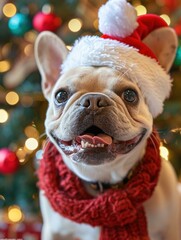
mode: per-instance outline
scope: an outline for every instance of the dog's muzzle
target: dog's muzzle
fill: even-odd
[[[71,156],[72,160],[78,162],[94,165],[102,164],[106,162],[109,162],[114,160],[118,154],[126,154],[135,148],[139,143],[142,139],[146,133],[146,129],[142,128],[137,135],[130,139],[126,141],[121,141],[115,138],[115,133],[116,131],[114,126],[115,124],[111,114],[111,109],[113,102],[110,98],[103,94],[98,94],[92,93],[90,94],[85,94],[77,101],[76,105],[81,109],[80,114],[76,119],[78,118],[74,124],[74,134],[73,139],[66,141],[59,138],[53,130],[50,134],[53,138],[60,149],[67,155]],[[84,118],[81,116],[86,116],[84,123],[79,119]],[[109,117],[106,116],[109,115]],[[72,131],[72,129],[69,130]]]

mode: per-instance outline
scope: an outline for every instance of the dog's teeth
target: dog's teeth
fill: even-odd
[[[81,147],[84,148],[85,148],[85,144],[84,141],[81,141]]]
[[[82,139],[81,143],[81,147],[84,148],[102,148],[106,145],[104,144],[100,144],[100,143],[96,145],[92,144],[88,143],[90,142],[84,142]]]
[[[85,148],[88,148],[90,145],[87,141],[85,144]]]

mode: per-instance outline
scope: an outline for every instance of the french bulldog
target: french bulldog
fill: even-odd
[[[75,66],[62,71],[59,68],[66,62],[69,57],[69,53],[64,43],[55,34],[48,32],[43,32],[37,37],[35,48],[36,61],[42,77],[42,87],[44,95],[49,103],[45,123],[47,136],[56,147],[61,154],[65,165],[76,175],[81,179],[88,193],[95,197],[105,191],[104,185],[108,183],[110,187],[123,181],[143,157],[145,153],[148,138],[153,138],[153,120],[159,113],[154,112],[157,107],[157,102],[154,103],[154,98],[151,99],[152,105],[148,100],[151,87],[148,85],[147,93],[143,92],[143,88],[135,81],[130,80],[126,72],[104,64],[99,66],[92,64],[77,64],[75,59]],[[181,240],[180,230],[181,226],[180,199],[177,179],[174,170],[169,162],[162,158],[161,168],[157,185],[151,197],[144,204],[147,221],[149,236],[151,240]],[[62,216],[56,212],[45,195],[43,189],[40,192],[40,201],[42,214],[44,223],[42,233],[42,240],[54,240],[58,239],[71,240],[75,239],[86,240],[98,240],[100,235],[100,227],[93,227],[87,224],[79,224]],[[177,40],[174,31],[168,27],[158,29],[145,38],[144,41],[155,54],[161,66],[168,72],[172,64],[174,58],[177,45]],[[99,184],[100,188],[93,188],[91,184],[93,181]],[[80,52],[77,51],[77,59]]]

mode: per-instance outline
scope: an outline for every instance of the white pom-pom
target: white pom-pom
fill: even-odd
[[[108,2],[99,9],[99,30],[104,34],[115,37],[126,37],[130,35],[137,28],[138,24],[136,20],[137,16],[135,8],[131,5],[125,0],[109,0]]]

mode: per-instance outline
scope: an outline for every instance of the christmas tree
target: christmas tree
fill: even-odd
[[[25,235],[29,234],[34,239],[39,239],[40,235],[41,219],[38,192],[36,172],[42,152],[42,147],[46,139],[44,124],[45,115],[47,103],[42,94],[41,89],[41,79],[34,58],[34,43],[38,33],[47,30],[54,32],[65,42],[69,49],[77,38],[83,35],[101,35],[98,31],[98,23],[97,12],[100,6],[107,1],[85,0],[36,0],[30,0],[26,1],[22,0],[13,1],[1,0],[0,5],[0,130],[1,134],[0,141],[0,216],[2,219],[0,226],[0,238],[10,237],[21,238],[25,239]],[[173,80],[173,87],[171,96],[166,102],[163,114],[156,121],[156,126],[162,139],[163,144],[161,148],[161,153],[166,159],[171,161],[176,171],[179,178],[181,174],[181,133],[181,100],[180,95],[181,83],[180,79],[181,63],[181,0],[132,0],[131,2],[136,8],[138,15],[149,13],[154,13],[162,16],[169,25],[175,29],[179,40],[179,44],[176,57],[171,72]],[[24,230],[20,230],[23,223]]]

